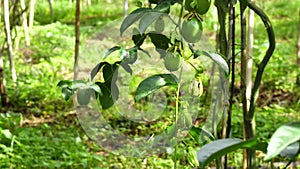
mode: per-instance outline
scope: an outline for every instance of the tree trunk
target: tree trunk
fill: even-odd
[[[124,0],[124,10],[123,8],[124,12],[124,17],[128,16],[127,15],[128,9],[128,0]]]
[[[80,0],[76,0],[76,11],[75,18],[76,16],[75,27],[75,47],[74,64],[74,79],[77,79],[78,73],[78,61],[79,53],[80,37]]]
[[[86,4],[87,6],[91,6],[91,0],[86,0]]]
[[[235,4],[233,4],[233,1],[230,1],[229,4],[229,15],[228,42],[227,59],[228,59],[231,72],[230,90],[229,93],[229,103],[228,114],[226,124],[226,129],[224,129],[223,134],[224,132],[226,138],[230,138],[231,134],[232,122],[232,110],[234,102],[234,97],[235,77]],[[224,160],[224,169],[227,169],[228,167],[228,155],[225,155]]]
[[[243,109],[244,125],[243,130],[244,136],[244,140],[247,140],[246,128],[247,124],[246,126],[247,121],[245,120],[247,116],[247,109],[246,90],[246,23],[245,8],[241,3],[240,7],[241,19],[241,86],[241,90]],[[247,161],[248,157],[247,150],[244,150],[243,159],[243,169],[247,169],[248,168],[248,164]]]
[[[2,5],[2,0],[0,0],[0,22],[2,22],[2,14],[1,16],[2,12],[3,4]]]
[[[35,8],[34,10],[35,6],[35,0],[30,0],[30,4],[29,11],[30,9],[29,14],[29,29],[32,29],[34,20],[34,14]]]
[[[51,17],[53,17],[53,13],[54,15],[53,10],[53,0],[48,0],[50,12]]]
[[[227,5],[229,5],[222,0],[216,0],[215,3],[215,5],[217,9],[218,16],[219,30],[217,38],[217,47],[220,53],[225,56],[228,54],[228,45],[226,29],[226,25],[227,13],[226,9],[228,8]],[[228,117],[227,115],[228,111],[225,107],[222,112],[223,116],[222,117],[222,130],[221,137],[224,138],[226,137],[226,128]],[[222,169],[227,167],[226,164],[226,158],[224,157],[221,158],[216,160],[216,167]]]
[[[297,85],[300,85],[300,9],[299,12],[299,16],[298,31],[298,35],[297,50],[297,65],[298,69],[297,76],[297,82],[296,80]]]
[[[7,103],[7,97],[6,84],[5,77],[4,68],[3,59],[4,58],[0,57],[0,87],[1,103],[2,107],[6,107]]]
[[[248,49],[247,47],[248,53],[247,61],[246,74],[246,91],[247,107],[247,111],[249,111],[250,101],[251,97],[252,83],[252,75],[253,57],[253,53],[254,35],[254,23],[255,25],[254,16],[254,11],[250,9],[249,8],[248,23]]]
[[[235,78],[235,6],[231,0],[229,3],[229,9],[230,13],[229,18],[229,22],[228,39],[228,43],[227,58],[229,61],[231,65],[230,64],[231,75],[230,94],[229,103],[230,103],[228,111],[228,116],[226,130],[226,138],[229,138],[231,134],[231,127],[232,107],[234,103],[233,99],[234,97]]]
[[[4,22],[5,26],[6,40],[8,51],[10,66],[12,78],[13,82],[16,82],[17,78],[16,71],[14,65],[13,52],[11,36],[10,28],[9,13],[9,4],[8,0],[4,0]]]
[[[25,11],[26,9],[25,0],[20,0],[21,8],[23,12],[22,15],[22,25],[24,30],[25,44],[26,46],[30,46],[30,39],[28,31],[27,16],[27,12]]]
[[[251,83],[251,75],[249,78],[248,60],[246,47],[247,45],[246,36],[247,34],[246,29],[247,31],[246,22],[246,14],[245,10],[246,8],[241,2],[240,6],[241,20],[241,93],[242,97],[244,125],[243,129],[244,133],[244,140],[248,140],[254,136],[253,119],[249,119],[248,116],[249,109],[250,105],[250,98],[248,101],[247,96],[251,97],[251,84],[249,84],[249,80]],[[251,150],[244,150],[243,163],[243,169],[250,169],[254,168],[255,164],[255,151]]]

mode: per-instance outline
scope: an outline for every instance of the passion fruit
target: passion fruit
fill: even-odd
[[[189,43],[194,43],[198,42],[201,38],[203,29],[201,21],[195,17],[189,20],[185,20],[182,25],[181,34],[184,39],[185,40]]]
[[[202,15],[206,14],[209,9],[211,4],[211,0],[186,0],[184,6],[187,11],[192,12],[194,11],[201,15]]]
[[[170,72],[174,71],[177,71],[181,66],[181,56],[180,58],[179,54],[175,54],[171,52],[168,52],[165,57],[164,60],[164,64],[167,70],[172,71]]]
[[[77,100],[80,105],[87,105],[89,103],[91,95],[92,95],[93,90],[89,88],[85,88],[83,89],[78,89],[77,92]]]

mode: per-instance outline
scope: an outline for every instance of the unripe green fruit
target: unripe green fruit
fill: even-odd
[[[86,89],[78,89],[77,92],[77,100],[80,105],[87,105],[89,103],[91,95],[92,95],[93,90],[88,88],[84,88]]]
[[[185,40],[189,43],[194,43],[198,42],[201,38],[203,29],[202,24],[202,22],[196,18],[193,18],[189,20],[185,20],[182,25],[182,27],[181,34],[184,39]]]
[[[168,70],[172,72],[173,71],[177,71],[181,66],[181,58],[180,56],[170,52],[169,51],[166,55],[166,57],[164,59],[164,64],[167,70]]]
[[[186,10],[190,12],[194,11],[201,15],[204,15],[209,10],[211,2],[211,0],[186,0],[184,6]]]

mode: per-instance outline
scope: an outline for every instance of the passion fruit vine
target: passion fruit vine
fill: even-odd
[[[182,25],[181,34],[184,39],[185,40],[189,43],[195,43],[199,41],[201,39],[203,28],[201,20],[200,21],[197,17],[193,17],[195,18],[188,19],[184,21]]]

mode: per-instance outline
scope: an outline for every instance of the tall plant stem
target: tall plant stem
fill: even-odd
[[[254,127],[255,127],[253,123],[255,112],[255,103],[258,93],[259,87],[261,83],[262,76],[265,68],[273,53],[275,49],[275,38],[274,31],[272,27],[272,25],[267,15],[259,8],[253,3],[248,0],[241,0],[241,4],[245,9],[247,6],[251,9],[258,15],[263,22],[267,32],[268,36],[269,43],[269,47],[265,54],[263,60],[259,63],[258,68],[256,73],[253,87],[251,91],[251,96],[250,100],[249,111],[245,114],[244,115],[244,124],[245,138],[248,139],[253,138],[255,134],[254,131]],[[247,168],[254,168],[255,166],[255,151],[248,150],[247,153]],[[242,15],[244,11],[243,12],[241,8],[241,15]]]
[[[243,122],[244,127],[243,125],[244,140],[251,138],[254,133],[253,134],[252,122],[253,118],[250,122],[247,121],[248,111],[248,104],[246,94],[246,80],[247,72],[246,74],[247,64],[246,44],[246,13],[245,11],[247,6],[246,6],[242,3],[241,2],[240,6],[241,34],[241,84],[240,89],[241,87],[242,102]],[[252,160],[253,158],[251,157],[253,153],[245,149],[244,151],[243,158],[243,169],[246,169],[251,166]],[[251,137],[247,134],[250,133]],[[251,123],[251,125],[248,125],[248,123]]]
[[[298,18],[299,16],[298,27],[298,33],[297,48],[297,66],[299,71],[300,69],[300,11],[299,9],[299,14]],[[296,84],[300,86],[300,72],[298,71],[297,75]]]
[[[13,82],[16,82],[17,80],[17,76],[14,64],[13,50],[12,43],[10,27],[9,7],[9,2],[8,0],[4,0],[3,4],[4,8],[4,23],[5,27],[6,39],[7,46],[9,58],[10,67],[12,79]]]
[[[78,61],[79,53],[80,37],[80,0],[76,0],[76,11],[75,15],[76,19],[75,24],[75,47],[74,64],[74,79],[77,79],[78,73]]]
[[[226,138],[229,138],[231,134],[231,129],[232,125],[231,122],[233,102],[234,95],[235,77],[235,7],[232,1],[230,1],[230,7],[229,26],[229,33],[228,38],[229,36],[228,44],[229,48],[228,46],[227,58],[230,60],[231,66],[231,78],[230,91],[229,106],[227,123],[226,136]]]
[[[182,67],[180,70],[178,81],[178,85],[176,91],[175,109],[175,129],[176,133],[175,137],[177,137],[178,125],[179,109],[179,104],[180,98],[179,100],[180,94],[180,86],[181,88],[180,82],[182,75]],[[177,169],[177,145],[175,145],[174,151],[174,155],[173,159],[174,163],[174,169]]]
[[[269,45],[269,47],[265,54],[265,55],[263,59],[258,66],[258,67],[255,78],[254,83],[251,94],[250,106],[248,115],[246,120],[249,122],[251,122],[254,116],[255,106],[255,102],[258,94],[258,90],[261,83],[262,76],[265,68],[271,57],[275,49],[275,36],[273,28],[271,23],[267,15],[259,8],[254,4],[250,2],[248,2],[248,7],[254,11],[257,15],[259,15],[264,24],[265,27],[268,35]],[[252,133],[249,133],[250,137],[251,136],[250,134]]]
[[[228,5],[227,1],[221,0],[215,0],[215,3],[214,3],[217,9],[218,17],[218,21],[220,26],[217,38],[217,47],[219,50],[219,52],[225,56],[227,55],[228,45],[228,43],[226,33],[226,19],[227,13],[226,9],[228,8],[227,5]],[[225,138],[226,134],[226,128],[227,114],[227,109],[224,109],[226,112],[224,111],[223,110],[222,129],[222,138]],[[222,161],[226,161],[225,160],[224,158],[220,159],[217,159],[216,162],[217,168],[224,168],[224,165],[222,165]]]
[[[228,46],[227,57],[231,64],[231,77],[229,102],[229,106],[227,120],[226,131],[226,138],[229,138],[231,134],[231,130],[232,126],[231,121],[232,123],[232,113],[234,93],[235,79],[235,7],[232,1],[230,1],[229,4],[229,12],[230,10],[229,19],[228,42]],[[228,156],[226,154],[224,164],[224,168],[227,169],[228,160]]]

